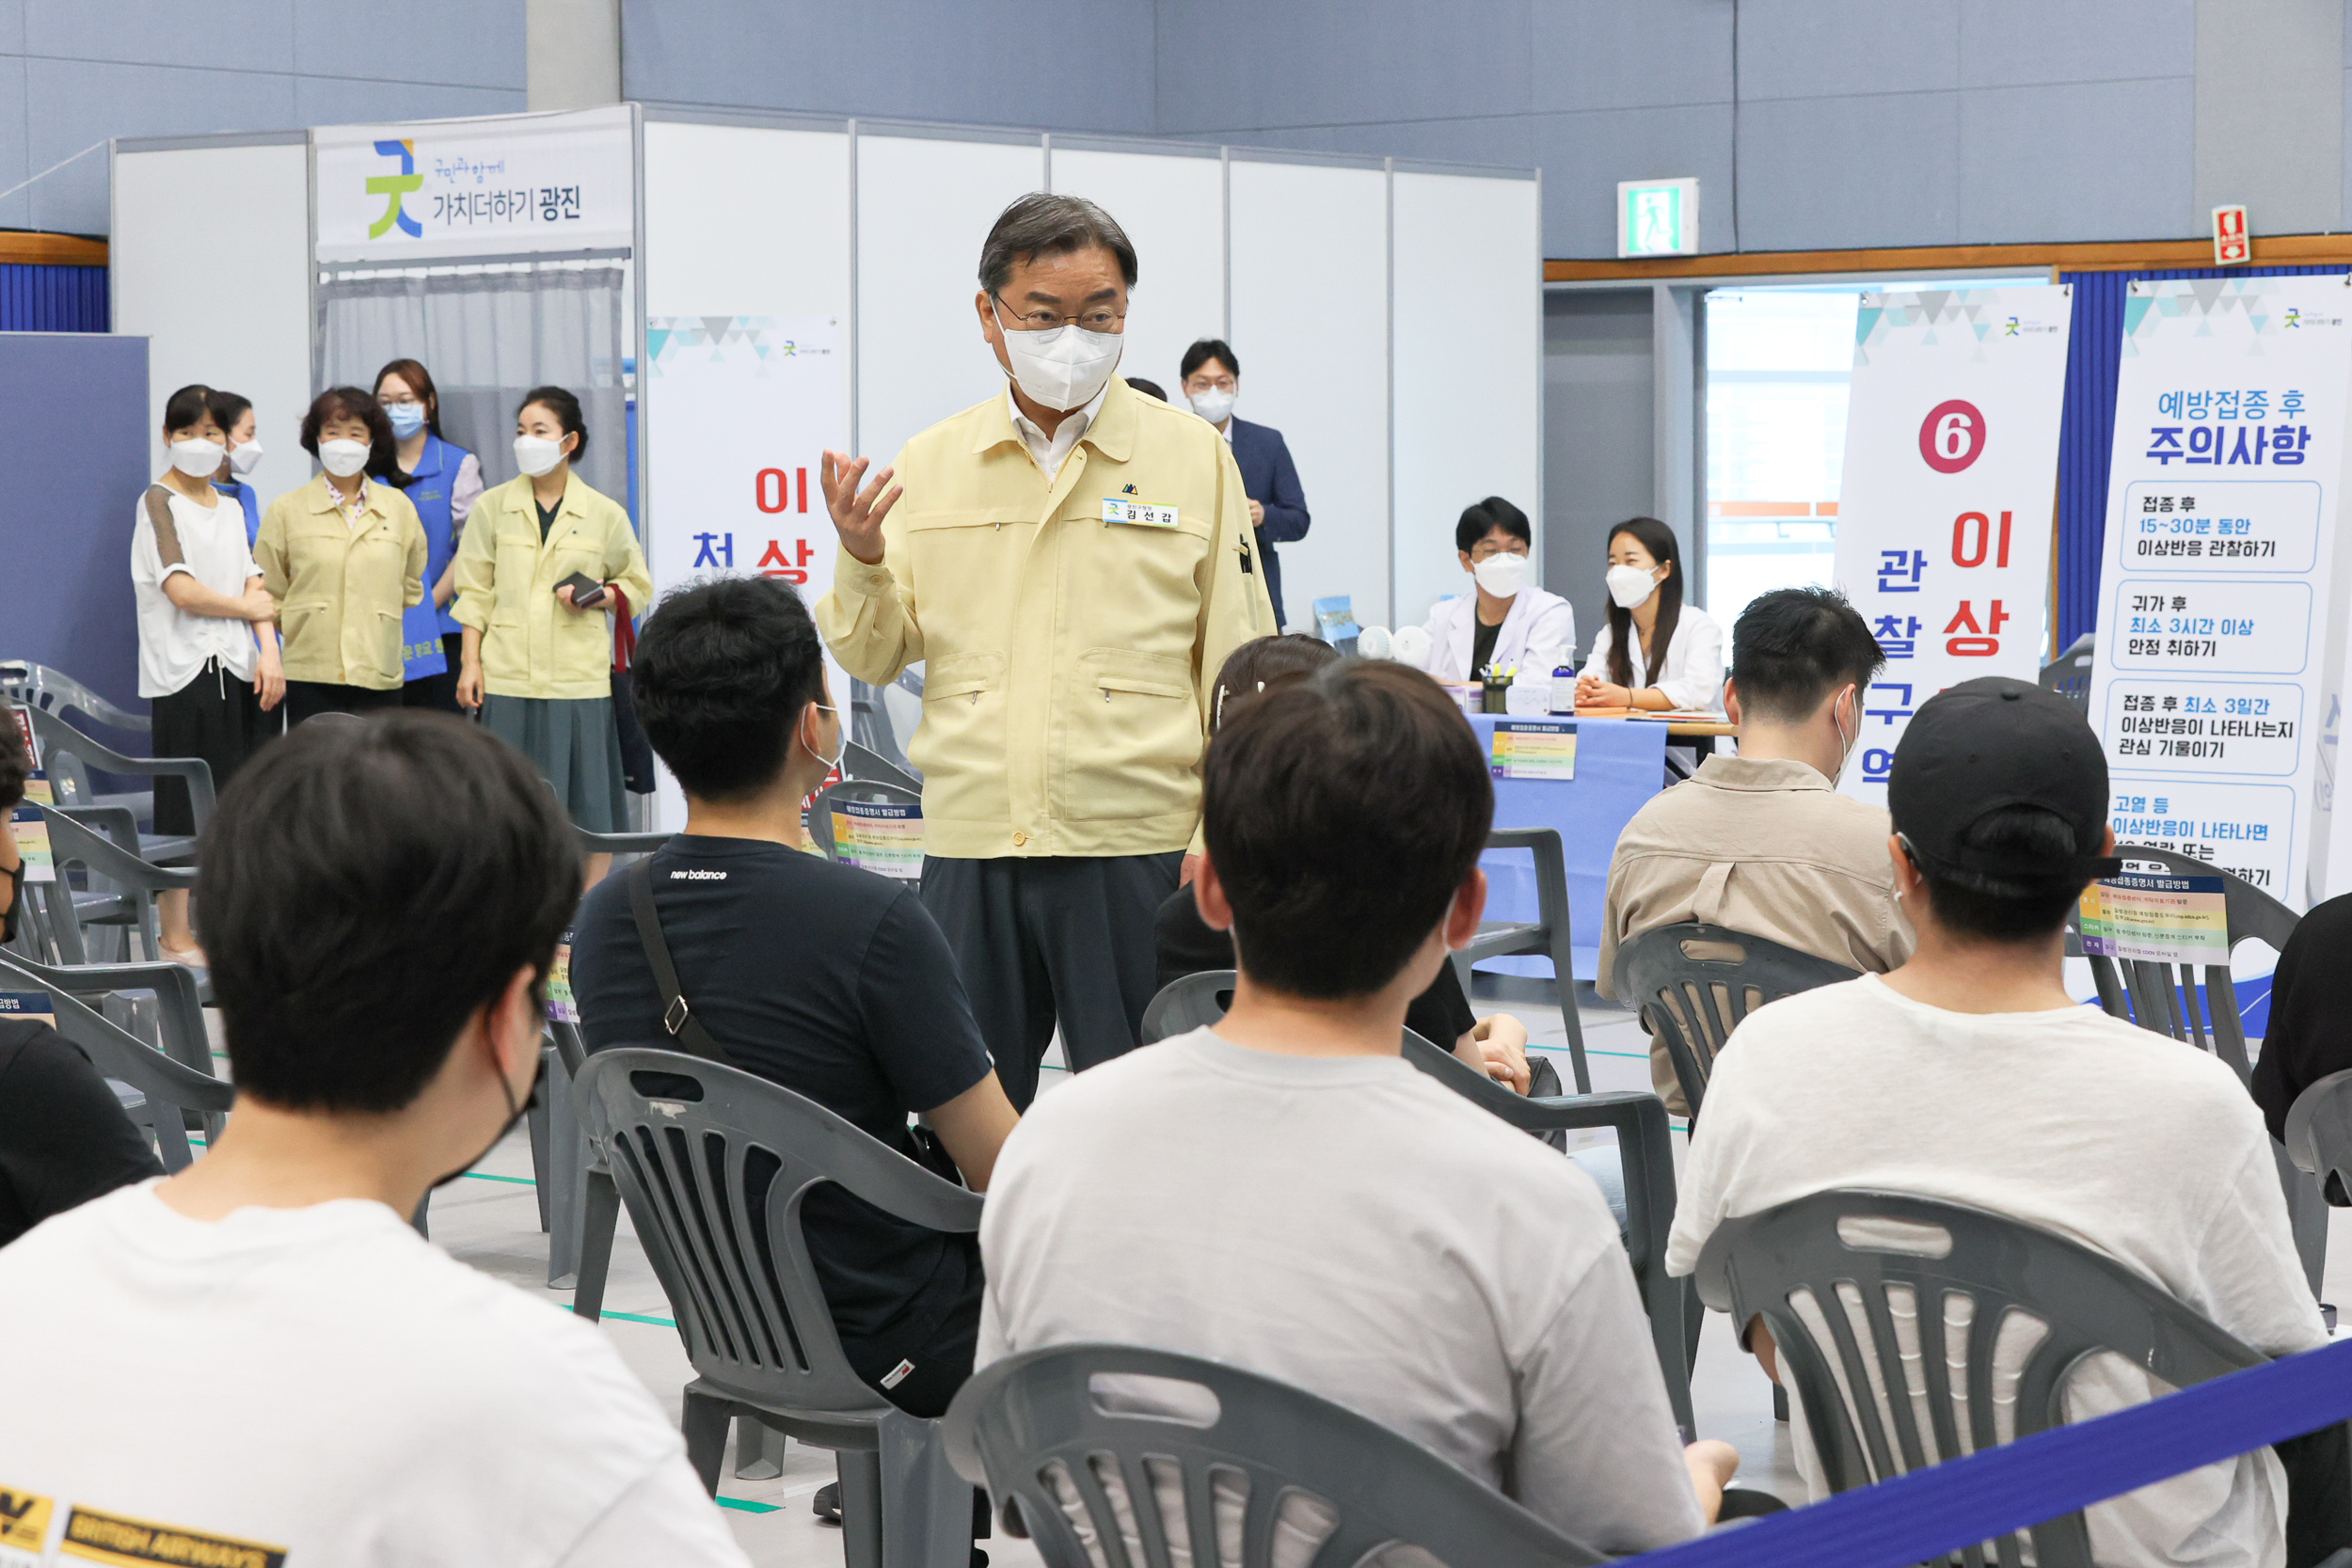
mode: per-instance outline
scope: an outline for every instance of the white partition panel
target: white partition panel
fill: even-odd
[[[127,143],[115,153],[109,268],[113,331],[150,339],[150,430],[159,429],[164,402],[176,388],[198,381],[251,398],[266,456],[251,479],[263,504],[309,481],[313,467],[296,439],[310,396],[308,158],[298,133],[293,140],[262,145],[208,145],[145,150]],[[233,193],[234,221],[222,221],[223,193]],[[156,436],[154,465],[162,464],[160,435]]]
[[[850,137],[842,132],[710,125],[649,119],[644,129],[646,309],[649,315],[846,313],[850,301]]]
[[[978,254],[992,224],[1012,199],[1043,185],[1042,145],[861,134],[857,140],[858,447],[880,465],[888,462],[910,436],[1004,388],[1005,377],[985,341],[974,307]]]
[[[1239,416],[1281,430],[1295,461],[1312,524],[1307,539],[1279,546],[1287,623],[1310,629],[1313,598],[1350,594],[1359,622],[1391,625],[1386,175],[1380,169],[1252,160],[1236,151],[1231,166],[1232,344],[1242,364]]]
[[[1223,336],[1225,323],[1223,164],[1213,152],[1195,156],[1066,147],[1057,139],[1051,153],[1052,190],[1088,198],[1104,208],[1124,228],[1138,255],[1138,281],[1131,305],[1120,373],[1153,380],[1178,400],[1178,368],[1182,354],[1195,340]]]
[[[1394,390],[1396,429],[1394,578],[1399,619],[1418,624],[1437,597],[1468,591],[1469,579],[1460,570],[1453,533],[1463,508],[1489,495],[1501,495],[1528,514],[1538,548],[1544,536],[1540,475],[1541,273],[1540,187],[1534,180],[1399,171],[1394,180]],[[1579,638],[1588,643],[1594,632],[1586,607],[1579,606]],[[1541,582],[1540,562],[1529,580]]]

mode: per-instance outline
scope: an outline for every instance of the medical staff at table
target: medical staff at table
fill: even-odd
[[[1457,555],[1462,570],[1472,578],[1472,592],[1438,602],[1425,627],[1430,645],[1426,669],[1441,682],[1472,682],[1490,665],[1505,668],[1571,657],[1576,636],[1573,608],[1566,600],[1525,580],[1531,562],[1532,528],[1523,511],[1502,497],[1489,497],[1463,511],[1456,527]],[[1549,663],[1539,673],[1549,679]]]
[[[319,394],[303,420],[300,444],[320,461],[326,472],[271,502],[253,551],[282,626],[287,720],[290,726],[326,711],[356,713],[400,705],[403,681],[402,616],[406,608],[422,600],[427,545],[416,514],[395,479],[381,478],[393,457],[394,440],[389,420],[369,391],[342,386]]]
[[[404,682],[403,705],[459,713],[455,692],[462,663],[462,628],[454,617],[455,557],[469,512],[485,489],[477,455],[445,439],[440,429],[437,387],[425,366],[412,358],[395,358],[378,371],[373,390],[390,421],[397,443],[399,469],[413,481],[406,492],[427,537],[426,598],[405,616],[405,642],[411,646],[441,642],[447,666],[441,673],[418,675]]]
[[[1614,527],[1609,540],[1606,620],[1576,686],[1576,706],[1723,712],[1724,641],[1722,628],[1702,608],[1685,603],[1677,544],[1672,531],[1660,519],[1635,516]]]
[[[620,504],[589,486],[572,468],[589,440],[579,398],[559,386],[529,391],[517,411],[514,450],[519,476],[481,495],[464,532],[456,560],[456,618],[463,627],[457,701],[482,709],[484,722],[533,762],[579,828],[608,834],[628,828],[626,781],[612,698],[613,636],[607,611],[626,616],[644,612],[653,589],[630,519]],[[589,881],[600,879],[611,857],[591,856]],[[574,592],[576,576],[595,583]]]

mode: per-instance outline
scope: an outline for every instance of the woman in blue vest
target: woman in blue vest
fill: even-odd
[[[410,675],[403,687],[403,705],[463,713],[454,694],[461,664],[462,630],[451,611],[455,594],[453,563],[467,516],[485,488],[478,457],[442,437],[438,419],[437,392],[428,370],[414,358],[395,358],[379,370],[373,391],[389,419],[398,443],[398,467],[412,481],[406,490],[427,537],[426,600],[406,611],[403,634]],[[444,668],[432,672],[430,653],[437,643]]]
[[[239,394],[215,388],[207,394],[209,409],[230,450],[213,481],[215,490],[237,500],[243,511],[249,547],[257,542],[261,517],[257,493],[246,478],[264,455],[250,401]]]

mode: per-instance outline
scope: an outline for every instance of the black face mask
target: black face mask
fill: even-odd
[[[509,1115],[480,1153],[456,1169],[433,1182],[429,1190],[436,1191],[465,1176],[501,1141],[522,1118],[527,1109],[528,1095],[523,1103],[517,1103],[508,1079],[501,1068],[497,1071],[502,1093],[508,1101]]]

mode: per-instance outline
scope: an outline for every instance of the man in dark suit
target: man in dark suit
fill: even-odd
[[[1289,625],[1283,603],[1279,564],[1275,546],[1303,539],[1311,524],[1295,467],[1281,434],[1273,428],[1234,419],[1231,411],[1238,391],[1238,362],[1229,343],[1214,339],[1198,341],[1186,350],[1180,363],[1181,388],[1195,412],[1219,429],[1229,443],[1244,482],[1256,533],[1256,539],[1278,626]]]

